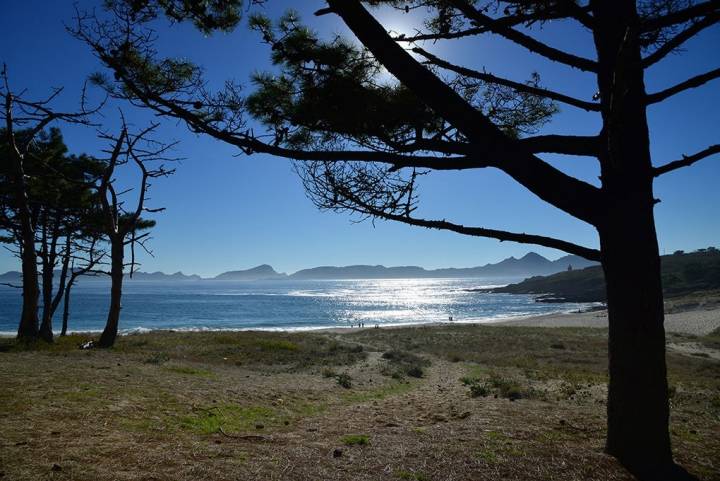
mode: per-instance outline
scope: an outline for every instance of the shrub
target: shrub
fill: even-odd
[[[422,378],[424,373],[422,367],[415,365],[407,368],[406,373],[408,376],[418,378]]]
[[[352,380],[351,376],[345,373],[340,373],[342,374],[337,375],[337,384],[344,388],[349,389],[352,387]]]
[[[470,385],[470,393],[471,397],[485,397],[489,395],[491,391],[485,383],[475,383]]]
[[[154,364],[158,365],[163,364],[168,361],[170,360],[170,356],[167,354],[163,352],[159,352],[154,354],[145,360],[144,362],[148,364]]]
[[[430,362],[426,359],[420,357],[412,353],[398,350],[391,350],[383,353],[382,358],[388,361],[388,365],[382,366],[381,371],[382,375],[390,376],[396,379],[401,379],[405,376],[420,378],[424,376],[424,367],[429,366]]]

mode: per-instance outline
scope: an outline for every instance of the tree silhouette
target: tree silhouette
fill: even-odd
[[[609,371],[607,451],[643,480],[681,477],[681,471],[673,464],[668,429],[669,410],[666,375],[663,300],[654,212],[653,179],[720,152],[720,144],[656,167],[651,163],[647,107],[720,77],[720,67],[654,93],[645,92],[646,70],[683,46],[686,41],[720,21],[719,0],[588,0],[485,1],[471,0],[328,0],[316,15],[335,15],[350,29],[362,46],[335,37],[324,41],[291,12],[276,23],[255,15],[250,24],[272,48],[271,59],[281,72],[254,76],[255,93],[243,97],[237,84],[229,82],[221,92],[208,91],[201,69],[186,60],[159,58],[146,23],[157,18],[165,2],[149,0],[128,2],[110,1],[110,20],[79,14],[74,34],[91,45],[99,59],[113,71],[114,79],[95,77],[111,94],[148,107],[160,115],[184,120],[192,131],[204,133],[235,146],[247,154],[259,152],[304,161],[297,166],[310,197],[320,207],[470,235],[542,245],[600,261],[605,272],[609,322]],[[416,218],[418,176],[432,170],[499,169],[542,200],[596,228],[600,250],[551,237],[461,225],[447,220]],[[463,39],[464,43],[483,35],[499,36],[538,56],[585,73],[597,83],[594,99],[579,99],[544,86],[535,74],[526,83],[458,65],[429,52],[422,42]],[[596,136],[537,135],[538,127],[549,120],[557,103],[599,114],[602,127]],[[531,35],[530,27],[551,21],[561,29],[573,22],[593,37],[595,58],[580,57],[539,41]],[[363,4],[428,11],[424,27],[413,36],[390,34]],[[601,172],[600,187],[569,176],[537,156],[545,152],[597,158]],[[191,9],[171,16],[173,21],[191,20],[206,32],[216,28]],[[393,75],[398,83],[378,80],[383,68]],[[239,1],[225,3],[236,13]],[[256,134],[257,122],[266,127]]]
[[[125,265],[125,248],[129,245],[131,250],[130,271],[131,278],[136,266],[135,249],[138,245],[151,254],[146,247],[146,242],[149,238],[149,232],[141,233],[155,225],[155,221],[143,218],[142,214],[160,212],[165,208],[148,208],[146,204],[148,191],[153,179],[171,175],[175,170],[165,168],[164,162],[176,160],[165,156],[174,144],[163,144],[149,137],[159,125],[153,124],[136,134],[131,133],[123,117],[121,132],[118,136],[103,133],[102,137],[109,141],[111,146],[105,167],[97,183],[97,189],[102,213],[101,228],[110,245],[110,265],[111,291],[109,311],[105,327],[98,342],[98,346],[105,348],[113,346],[118,332]],[[115,187],[115,176],[117,168],[129,164],[136,166],[140,173],[136,204],[129,208],[122,196],[129,193],[131,189],[120,192]]]
[[[50,262],[55,255],[36,247],[38,228],[45,233],[43,247],[54,242],[47,237],[47,230],[43,231],[38,215],[39,197],[43,190],[35,188],[49,174],[58,179],[58,172],[47,162],[58,157],[57,149],[63,150],[62,140],[54,139],[52,131],[47,139],[45,129],[56,122],[90,125],[90,119],[102,106],[104,102],[91,109],[86,107],[85,89],[83,90],[79,107],[76,112],[62,112],[51,109],[52,102],[62,93],[62,89],[55,89],[47,98],[37,101],[27,100],[11,91],[6,67],[2,66],[0,94],[4,101],[4,107],[0,115],[3,139],[0,143],[0,154],[2,158],[3,194],[8,194],[3,206],[2,229],[11,231],[17,243],[22,264],[23,307],[18,330],[18,339],[35,340],[41,335],[38,316],[39,293],[38,256]],[[52,307],[52,292],[48,292],[46,277],[45,310],[48,315]],[[52,340],[52,329],[45,318],[43,336],[48,340]],[[45,269],[53,268],[46,262]],[[56,233],[60,234],[59,227]]]

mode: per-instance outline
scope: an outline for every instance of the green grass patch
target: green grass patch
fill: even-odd
[[[350,435],[342,436],[341,440],[345,445],[352,446],[362,446],[370,444],[370,440],[369,436],[360,434],[354,434]]]
[[[403,381],[394,381],[392,382],[380,387],[364,391],[348,393],[342,396],[343,403],[359,403],[376,400],[384,399],[388,397],[400,395],[409,392],[417,386],[416,382]]]
[[[221,429],[227,433],[236,432],[242,432],[255,429],[258,424],[274,426],[281,423],[283,418],[282,414],[274,409],[262,406],[241,406],[229,404],[222,405],[199,409],[192,415],[182,417],[180,421],[181,426],[199,434],[211,434],[219,432]]]

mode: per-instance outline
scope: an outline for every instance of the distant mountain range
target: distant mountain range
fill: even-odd
[[[133,273],[133,280],[148,281],[195,281],[202,280],[240,281],[277,280],[285,279],[298,280],[384,279],[415,278],[511,278],[549,275],[568,270],[568,268],[581,269],[598,264],[575,255],[567,255],[552,262],[533,251],[520,258],[510,257],[498,263],[468,268],[446,268],[429,270],[416,266],[407,266],[387,267],[380,265],[356,265],[340,267],[334,266],[324,266],[301,270],[291,275],[277,272],[269,265],[265,264],[246,270],[228,271],[206,280],[196,275],[185,275],[181,271],[173,274],[137,272]],[[21,272],[11,271],[0,275],[0,282],[11,283],[20,281]],[[101,280],[107,277],[101,276],[89,279]]]
[[[536,253],[532,252],[521,258],[510,257],[498,263],[468,268],[447,268],[428,270],[415,266],[386,267],[381,265],[374,266],[360,265],[341,267],[326,266],[302,270],[293,274],[288,278],[313,280],[326,279],[381,279],[404,278],[459,278],[482,277],[515,277],[547,275],[567,270],[570,265],[574,269],[588,267],[597,263],[572,255],[567,255],[555,261],[551,261]]]

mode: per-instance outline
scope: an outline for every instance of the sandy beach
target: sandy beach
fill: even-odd
[[[592,327],[603,328],[608,326],[606,310],[575,313],[563,313],[538,316],[500,322],[496,325],[534,326],[539,327]],[[698,335],[706,335],[720,327],[720,307],[710,309],[697,309],[674,313],[668,313],[665,317],[665,328],[667,332],[671,332]]]

